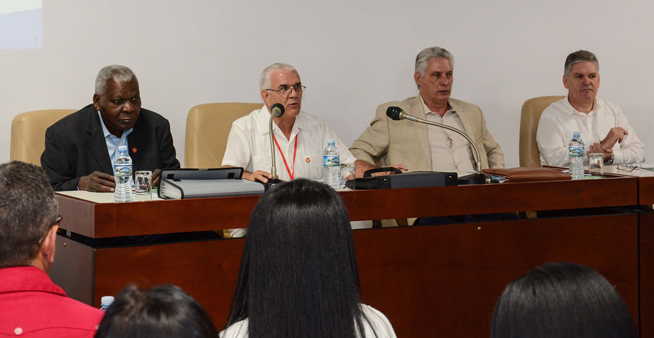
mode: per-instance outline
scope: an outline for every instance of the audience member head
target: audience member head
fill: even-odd
[[[270,110],[273,104],[280,103],[285,107],[285,112],[281,119],[290,118],[294,119],[300,113],[303,93],[304,88],[301,82],[299,74],[296,68],[291,65],[282,63],[274,63],[265,68],[261,73],[260,84],[260,93],[263,101]]]
[[[97,338],[140,338],[144,337],[207,338],[213,338],[217,337],[217,332],[209,316],[201,306],[181,289],[173,285],[161,285],[147,291],[143,291],[134,286],[129,286],[119,293],[112,304],[107,310],[95,336]]]
[[[128,67],[120,65],[111,65],[105,67],[100,70],[96,78],[95,85],[95,92],[93,96],[93,103],[96,110],[100,112],[103,121],[109,132],[117,136],[121,136],[123,131],[129,130],[135,126],[139,116],[141,107],[141,101],[138,81],[136,76]]]
[[[568,55],[565,61],[564,68],[563,83],[565,88],[568,89],[568,98],[571,104],[577,108],[588,105],[593,103],[599,90],[600,84],[599,63],[597,57],[591,52],[584,50],[579,50]]]
[[[430,47],[422,50],[416,57],[414,77],[417,86],[421,96],[430,109],[447,107],[453,83],[453,57],[451,53],[444,48],[436,47]]]
[[[244,319],[248,319],[249,337],[356,337],[355,330],[364,338],[362,320],[366,320],[361,311],[359,295],[359,281],[349,219],[341,199],[333,189],[321,183],[304,179],[298,179],[280,185],[265,194],[260,200],[252,214],[241,264],[241,269],[229,319],[228,326]]]
[[[491,326],[491,338],[634,338],[635,333],[631,316],[627,307],[613,286],[602,276],[589,267],[570,263],[547,263],[530,271],[525,275],[508,284],[496,305]]]
[[[55,199],[53,190],[42,168],[26,163],[15,161],[0,165],[0,267],[6,267],[24,265],[33,265],[45,271],[54,260],[56,235],[60,221],[58,205]]]

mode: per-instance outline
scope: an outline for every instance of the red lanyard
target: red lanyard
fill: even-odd
[[[294,146],[293,159],[292,168],[289,168],[289,166],[285,157],[284,153],[281,148],[273,132],[273,139],[276,146],[283,160],[283,162],[286,168],[286,170],[290,179],[293,180],[294,178],[294,169],[296,157],[297,149],[297,145],[299,136],[299,132],[296,136]]]

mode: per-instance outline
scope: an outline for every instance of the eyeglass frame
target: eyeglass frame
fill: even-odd
[[[58,215],[55,220],[50,226],[51,227],[56,225],[60,225],[63,220],[63,217],[60,215]]]
[[[63,217],[60,215],[58,215],[53,223],[52,223],[48,226],[48,230],[52,228],[53,226],[60,225],[63,220]],[[39,241],[39,245],[41,245],[45,239],[47,235],[47,231]]]
[[[277,93],[283,96],[289,95],[293,89],[298,93],[303,93],[304,90],[306,90],[306,86],[305,86],[300,82],[297,83],[289,86],[289,85],[284,84],[280,85],[278,89],[274,89],[268,88],[269,89],[264,89],[265,91],[269,91]]]

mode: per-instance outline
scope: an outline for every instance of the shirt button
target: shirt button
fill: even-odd
[[[19,327],[18,327],[14,329],[14,334],[17,335],[22,335],[23,331],[23,329]]]

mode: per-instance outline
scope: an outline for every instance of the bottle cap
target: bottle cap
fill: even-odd
[[[112,304],[114,300],[114,297],[112,296],[102,296],[101,299],[101,306],[108,306]]]

